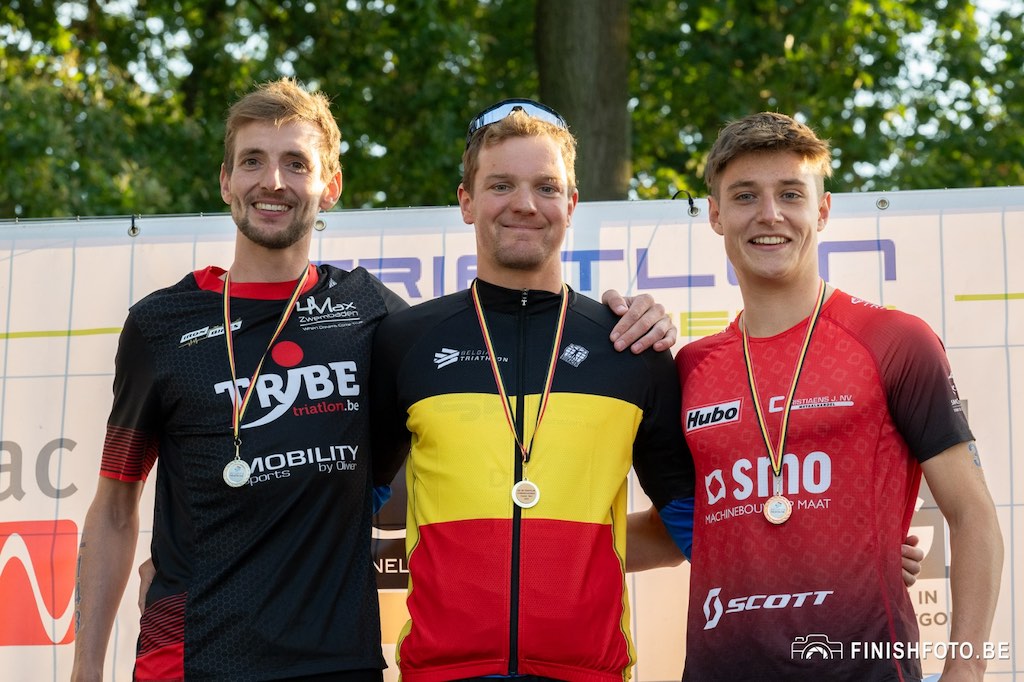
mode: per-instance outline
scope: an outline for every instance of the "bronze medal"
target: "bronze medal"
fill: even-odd
[[[765,501],[763,508],[763,513],[766,519],[771,523],[775,525],[780,525],[786,522],[791,516],[793,507],[792,502],[786,497],[782,495],[774,495]]]

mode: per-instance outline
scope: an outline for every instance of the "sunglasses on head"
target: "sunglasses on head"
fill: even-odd
[[[467,134],[466,142],[467,148],[475,133],[482,128],[505,118],[515,111],[519,110],[534,118],[540,119],[563,129],[569,129],[565,119],[553,109],[533,100],[521,98],[503,100],[481,111],[470,123]]]

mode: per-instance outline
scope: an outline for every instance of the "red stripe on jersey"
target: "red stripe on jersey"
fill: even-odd
[[[231,297],[240,298],[271,300],[287,300],[291,296],[298,278],[289,281],[281,282],[231,282]],[[223,289],[223,277],[227,271],[215,266],[208,266],[207,268],[193,272],[196,282],[200,289],[221,293]],[[311,264],[308,278],[300,293],[306,293],[315,287],[319,279],[319,270]]]
[[[184,682],[183,653],[183,643],[179,642],[137,658],[133,680],[137,682]]]
[[[186,593],[181,593],[163,598],[147,606],[140,621],[139,658],[172,645],[182,645],[184,635],[184,617]]]
[[[518,644],[520,658],[516,665],[517,673],[569,680],[621,680],[632,661],[622,619],[626,607],[623,565],[615,552],[611,525],[528,518],[522,522]],[[413,628],[399,644],[399,660],[402,676],[407,682],[433,682],[468,677],[509,674],[511,578],[511,519],[478,519],[424,525],[409,560],[412,579],[408,602]],[[578,667],[568,668],[551,661],[578,661]]]
[[[103,449],[100,472],[103,476],[118,480],[132,482],[146,479],[157,458],[159,447],[155,436],[138,430],[108,424]]]

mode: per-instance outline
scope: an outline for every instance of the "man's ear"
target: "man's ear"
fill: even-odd
[[[571,227],[572,219],[573,214],[578,203],[579,195],[578,189],[573,191],[573,194],[569,197],[567,211],[567,227]]]
[[[473,208],[473,200],[469,190],[465,188],[464,184],[460,183],[457,192],[458,199],[462,216],[464,223],[471,225],[475,224],[475,220]]]
[[[341,195],[343,183],[341,170],[339,170],[329,180],[320,200],[319,206],[321,210],[328,210],[334,206],[338,201]]]
[[[220,171],[220,185],[221,197],[225,204],[231,205],[232,196],[229,189],[230,175],[222,163]]]
[[[819,232],[823,231],[829,219],[831,206],[831,192],[825,192],[822,197],[819,203],[819,210],[817,230]]]
[[[724,234],[724,230],[721,225],[720,220],[720,210],[714,197],[709,195],[708,199],[709,213],[709,221],[713,230],[720,236]]]

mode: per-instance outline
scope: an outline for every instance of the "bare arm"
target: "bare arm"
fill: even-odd
[[[626,572],[641,571],[656,568],[679,566],[685,558],[667,531],[655,507],[651,506],[648,510],[629,514],[627,518]]]
[[[142,482],[127,483],[100,476],[97,492],[86,516],[79,553],[75,611],[75,646],[72,682],[85,682],[102,678],[104,660],[114,619],[131,571],[138,539],[139,517],[139,502],[143,486]]]
[[[949,528],[951,553],[950,574],[952,605],[950,641],[972,643],[976,652],[981,650],[990,633],[998,596],[1003,560],[1003,543],[994,505],[986,484],[975,444],[971,442],[959,444],[924,462],[921,469]],[[986,662],[980,658],[968,660],[947,658],[942,675],[943,682],[983,679]]]
[[[610,336],[616,350],[622,351],[628,348],[634,353],[638,354],[651,347],[658,351],[668,350],[674,345],[677,335],[677,330],[662,305],[657,303],[648,293],[633,297],[624,297],[614,290],[607,290],[602,296],[602,302],[622,318],[614,327]]]

